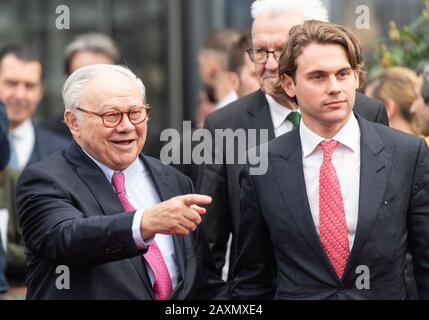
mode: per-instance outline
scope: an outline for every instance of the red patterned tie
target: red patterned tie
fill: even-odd
[[[320,240],[333,267],[339,278],[341,279],[344,271],[349,253],[349,245],[344,206],[338,178],[336,171],[332,163],[332,154],[337,145],[337,141],[329,140],[325,140],[320,144],[323,149],[323,162],[320,168],[319,185],[319,209],[320,231]]]
[[[156,300],[167,300],[172,291],[172,285],[170,275],[167,267],[157,243],[153,240],[149,246],[148,251],[144,255],[144,257],[150,266],[154,274],[155,280],[153,286]],[[125,178],[123,172],[115,172],[112,178],[112,184],[121,203],[124,210],[128,212],[136,210],[134,208],[127,198],[125,190]]]

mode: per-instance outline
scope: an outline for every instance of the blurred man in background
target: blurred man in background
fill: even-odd
[[[70,76],[73,72],[82,67],[94,64],[120,64],[123,60],[118,46],[113,39],[102,33],[91,32],[77,35],[74,40],[64,49],[64,71],[66,77]],[[147,139],[144,150],[145,154],[149,155],[156,158],[160,158],[160,152],[162,145],[160,138],[160,129],[152,124],[147,134]],[[64,122],[64,116],[62,112],[61,114],[45,121],[44,126],[48,129],[63,136],[73,139],[69,129]]]
[[[254,92],[259,89],[259,84],[258,80],[256,76],[255,67],[254,63],[250,59],[247,51],[251,46],[251,37],[249,33],[243,33],[236,43],[233,44],[231,48],[229,53],[228,66],[228,70],[236,75],[238,80],[238,84],[237,95],[240,97]]]
[[[38,107],[43,95],[43,73],[41,60],[39,55],[35,48],[18,45],[9,45],[0,50],[0,100],[4,102],[9,122],[9,139],[11,150],[11,154],[9,165],[12,169],[19,171],[28,165],[35,163],[51,153],[65,147],[66,141],[60,137],[34,124],[32,120],[32,117]]]
[[[68,141],[59,136],[44,129],[34,124],[32,117],[38,107],[43,95],[43,73],[41,59],[36,49],[30,46],[18,45],[9,45],[0,50],[0,100],[4,102],[9,123],[9,139],[11,154],[7,170],[1,172],[0,192],[2,196],[0,200],[2,208],[7,210],[8,216],[7,241],[7,278],[11,286],[23,286],[25,281],[26,260],[24,252],[24,244],[16,221],[15,212],[14,182],[24,168],[39,161],[54,152],[62,149],[68,145]]]
[[[199,94],[200,103],[196,115],[196,127],[199,128],[203,126],[204,120],[207,115],[215,110],[223,107],[233,101],[237,99],[238,82],[235,75],[228,71],[228,58],[229,52],[234,43],[238,41],[240,34],[238,31],[230,29],[222,29],[212,32],[206,39],[197,56],[200,78],[203,86],[203,90]]]
[[[67,77],[76,70],[81,67],[92,64],[117,64],[121,62],[121,58],[119,49],[115,42],[109,37],[100,33],[91,32],[78,35],[64,50],[64,72],[66,77]],[[58,134],[71,139],[72,137],[68,127],[65,125],[63,113],[62,113],[44,122],[44,126],[48,129]]]

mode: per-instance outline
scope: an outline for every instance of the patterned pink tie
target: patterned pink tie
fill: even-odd
[[[144,257],[153,271],[155,278],[154,284],[153,286],[156,300],[167,300],[172,291],[172,285],[170,275],[167,267],[157,243],[153,240],[149,246],[148,251],[144,255]],[[112,177],[112,184],[121,203],[124,210],[128,212],[136,210],[134,208],[127,198],[125,190],[125,177],[123,172],[115,172]]]
[[[338,178],[336,171],[331,161],[333,152],[337,145],[338,141],[326,140],[320,144],[323,149],[323,162],[320,168],[319,185],[319,209],[320,231],[320,240],[333,267],[339,278],[341,279],[344,271],[349,253],[349,245],[344,206]]]

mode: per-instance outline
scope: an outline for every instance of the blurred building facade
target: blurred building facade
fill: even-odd
[[[39,120],[63,111],[61,96],[61,87],[64,81],[63,62],[63,52],[66,45],[78,34],[91,31],[102,32],[112,37],[119,45],[125,63],[143,79],[148,91],[148,101],[153,108],[152,120],[160,128],[172,127],[181,128],[181,120],[192,120],[197,105],[199,82],[196,58],[198,49],[206,36],[212,30],[224,27],[233,27],[241,31],[249,30],[251,23],[250,11],[249,7],[253,0],[70,0],[0,0],[0,46],[13,42],[31,42],[37,44],[43,53],[45,70],[45,95],[37,115]],[[328,6],[332,21],[348,25],[357,31],[367,50],[371,49],[371,42],[381,34],[386,34],[389,20],[393,19],[400,25],[407,23],[422,11],[423,5],[420,0],[382,0],[360,1],[325,0],[324,3]],[[371,23],[369,30],[359,30],[355,29],[356,9],[358,5],[366,5],[370,9]],[[66,5],[70,10],[70,30],[57,30],[55,22],[59,15],[55,9],[60,5]]]

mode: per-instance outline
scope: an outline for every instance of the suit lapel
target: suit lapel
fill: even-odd
[[[269,110],[269,106],[264,93],[259,90],[255,96],[253,103],[249,107],[247,111],[248,115],[248,126],[247,124],[248,129],[268,129],[268,139],[269,141],[275,138],[272,118]],[[254,147],[256,146],[249,146],[249,149]]]
[[[101,170],[75,142],[74,141],[66,151],[66,158],[74,168],[77,174],[88,188],[106,215],[116,214],[124,211],[121,204],[118,199],[114,190],[104,174]]]
[[[358,116],[357,116],[361,130],[361,163],[360,176],[359,199],[358,221],[354,243],[349,258],[344,275],[350,272],[354,272],[353,268],[358,255],[366,241],[367,237],[381,205],[387,184],[393,155],[393,150],[384,146],[383,141],[373,126],[369,122]]]
[[[299,133],[299,130],[292,130],[289,134],[281,136],[278,141],[283,141],[275,145],[279,149],[271,151],[274,153],[269,154],[271,164],[277,178],[278,185],[281,192],[283,201],[285,205],[302,235],[306,240],[314,252],[332,273],[334,277],[337,277],[322,246],[316,230],[309,205],[304,176],[302,162],[302,150]]]
[[[151,173],[154,184],[158,192],[161,201],[165,201],[177,195],[177,191],[176,191],[171,187],[174,185],[173,181],[171,177],[165,170],[161,170],[158,162],[154,162],[149,158],[141,154],[141,157],[150,173]],[[179,281],[172,295],[183,286],[184,277],[185,273],[185,262],[184,249],[185,247],[183,241],[184,241],[183,237],[172,235],[176,258],[176,262],[178,265],[179,277]]]

